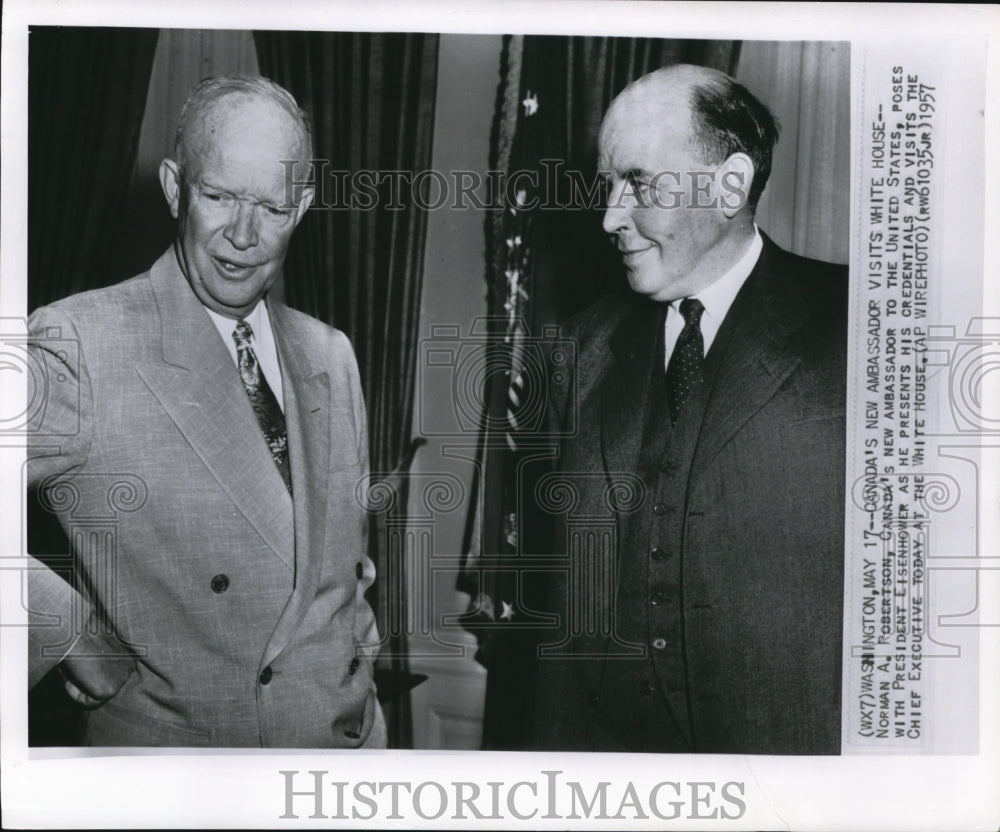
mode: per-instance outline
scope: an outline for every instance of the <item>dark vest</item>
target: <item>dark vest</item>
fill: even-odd
[[[682,546],[688,482],[705,408],[721,350],[710,352],[701,383],[692,390],[674,426],[670,422],[665,381],[663,327],[661,323],[657,340],[644,358],[649,380],[643,435],[634,470],[646,485],[646,498],[641,509],[633,515],[618,517],[617,633],[627,641],[644,645],[646,654],[642,658],[605,661],[600,690],[600,706],[597,717],[606,736],[614,736],[628,751],[680,753],[697,751],[697,738],[693,733],[685,650]]]

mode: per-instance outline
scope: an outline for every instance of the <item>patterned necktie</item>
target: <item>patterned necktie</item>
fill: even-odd
[[[271,453],[273,459],[289,491],[292,491],[288,456],[286,427],[284,417],[276,398],[261,371],[259,363],[250,343],[253,334],[251,326],[245,321],[240,320],[236,325],[233,336],[237,349],[239,372],[248,396]]]
[[[685,321],[685,325],[679,336],[668,364],[666,376],[670,417],[672,423],[676,423],[681,407],[700,376],[704,359],[704,342],[699,326],[704,307],[702,303],[696,299],[686,298],[680,304],[680,312]]]

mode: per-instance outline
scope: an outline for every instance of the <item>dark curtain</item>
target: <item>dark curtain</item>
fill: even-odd
[[[415,207],[410,186],[391,172],[415,172],[430,169],[437,66],[437,35],[255,31],[261,73],[288,88],[312,118],[317,198],[298,230],[285,267],[287,302],[345,331],[355,348],[368,409],[372,470],[378,479],[404,468],[412,457],[411,423],[427,211]],[[376,669],[389,727],[391,747],[412,746],[405,633],[389,631]],[[373,523],[372,552],[379,576],[390,575],[384,522]],[[385,634],[390,593],[384,579],[375,581],[373,604],[379,615],[380,632]],[[397,502],[405,506],[405,493]]]
[[[128,191],[134,163],[158,34],[155,29],[31,27],[29,37],[28,144],[28,310],[80,291],[113,284],[127,276],[113,266],[124,243],[118,237],[128,205]]]
[[[507,196],[507,208],[487,220],[493,268],[488,276],[495,342],[504,346],[509,364],[506,374],[491,372],[487,426],[482,442],[483,474],[479,552],[501,568],[476,570],[476,557],[471,557],[472,628],[480,639],[480,657],[489,669],[482,745],[488,749],[524,748],[530,705],[530,675],[544,586],[528,572],[519,579],[515,561],[519,556],[545,553],[548,537],[543,518],[531,514],[531,501],[522,497],[551,462],[552,443],[531,436],[545,397],[545,380],[532,371],[544,362],[532,360],[544,327],[569,317],[603,295],[627,288],[621,265],[601,228],[601,192],[596,185],[597,138],[601,120],[612,99],[630,82],[656,68],[677,63],[701,64],[734,73],[740,48],[736,42],[541,36],[506,38],[492,154],[494,164],[510,176],[519,171],[535,171],[535,179],[522,174]]]

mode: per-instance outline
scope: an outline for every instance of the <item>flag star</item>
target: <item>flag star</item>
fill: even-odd
[[[499,619],[512,620],[514,613],[512,604],[502,601],[502,612]]]

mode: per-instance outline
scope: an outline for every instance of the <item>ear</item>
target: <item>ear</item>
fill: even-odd
[[[159,178],[161,187],[173,217],[177,219],[179,215],[179,203],[182,184],[179,168],[176,162],[170,159],[164,159],[161,163],[159,169]]]
[[[312,203],[314,198],[314,189],[311,187],[305,187],[301,190],[299,201],[296,207],[295,222],[296,227]]]
[[[727,218],[731,219],[741,212],[747,205],[755,171],[752,160],[745,153],[736,153],[727,158],[718,169],[718,180],[717,184],[721,209]]]

